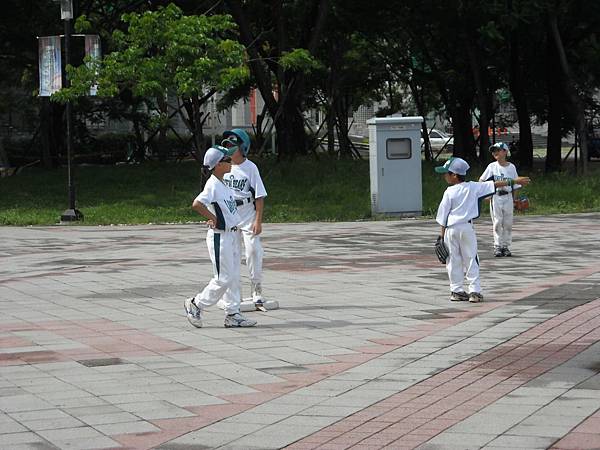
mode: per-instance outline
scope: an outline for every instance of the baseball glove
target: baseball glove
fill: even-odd
[[[442,237],[440,236],[439,235],[434,245],[435,251],[435,253],[438,259],[442,264],[446,264],[447,260],[449,256],[449,252],[447,247]]]
[[[514,208],[518,211],[523,211],[529,209],[529,199],[525,196],[522,195],[514,200]]]

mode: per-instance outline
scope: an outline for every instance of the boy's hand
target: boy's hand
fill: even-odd
[[[515,184],[519,184],[524,186],[529,184],[531,181],[529,177],[516,177],[518,178],[514,179]]]
[[[259,222],[254,222],[252,228],[252,230],[253,234],[258,235],[262,232],[262,224]]]
[[[209,229],[215,229],[217,221],[217,220],[216,216],[213,216],[213,218],[208,217],[206,223]]]

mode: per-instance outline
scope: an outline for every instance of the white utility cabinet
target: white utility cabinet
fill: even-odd
[[[419,116],[411,117],[391,117],[374,118],[367,121],[369,129],[369,154],[370,170],[371,204],[372,213],[393,215],[414,216],[422,214],[421,142],[421,129],[423,118]]]

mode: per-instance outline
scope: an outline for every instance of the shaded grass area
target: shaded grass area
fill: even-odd
[[[194,162],[160,164],[151,163],[135,166],[93,166],[76,168],[77,206],[85,215],[85,224],[133,224],[186,222],[204,220],[189,208],[200,187],[199,166]],[[350,221],[371,218],[370,204],[369,161],[339,161],[323,158],[316,160],[308,158],[282,163],[267,159],[258,162],[269,195],[266,202],[265,222]],[[46,170],[36,168],[26,170],[16,176],[0,179],[0,225],[45,225],[58,223],[60,215],[68,206],[66,169]],[[524,190],[532,205],[528,214],[570,213],[600,210],[600,168],[595,164],[587,177],[576,177],[567,173],[547,175],[531,173],[534,183]],[[441,176],[434,173],[432,164],[423,162],[423,212],[425,216],[433,216],[446,186]],[[473,167],[468,178],[473,180],[482,172],[482,168]]]

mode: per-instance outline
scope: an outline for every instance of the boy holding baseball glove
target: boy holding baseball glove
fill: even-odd
[[[473,220],[479,217],[479,199],[493,195],[496,189],[503,186],[526,185],[531,181],[528,177],[480,182],[465,181],[466,174],[470,167],[468,163],[461,158],[451,157],[444,165],[435,168],[435,172],[444,174],[444,179],[450,185],[445,191],[437,212],[436,220],[441,226],[441,231],[436,245],[436,253],[441,262],[446,265],[450,282],[450,301],[468,301],[474,303],[483,301],[481,290],[479,274],[479,262],[477,254],[477,240],[473,224]],[[466,280],[467,291],[462,287]]]

